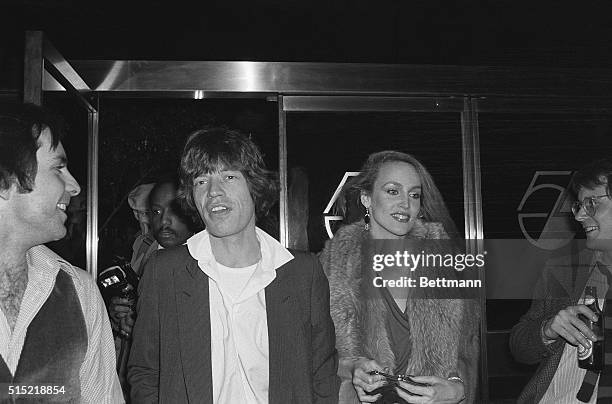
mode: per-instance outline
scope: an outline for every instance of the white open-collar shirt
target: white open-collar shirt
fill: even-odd
[[[58,272],[63,269],[71,278],[81,305],[87,331],[87,350],[79,372],[81,389],[81,403],[124,403],[123,396],[115,368],[116,362],[112,333],[105,305],[95,282],[88,273],[73,266],[45,246],[39,245],[28,250],[26,258],[28,270],[28,283],[22,301],[15,328],[12,332],[4,315],[0,309],[0,353],[12,375],[15,375],[29,326],[52,292]]]
[[[211,333],[211,359],[213,394],[214,404],[237,403],[268,403],[269,375],[269,357],[268,334],[265,294],[265,289],[276,277],[276,270],[293,259],[293,255],[276,240],[259,228],[255,229],[261,252],[261,259],[254,267],[234,268],[237,274],[230,279],[223,275],[228,269],[217,263],[212,252],[209,235],[205,229],[191,237],[187,242],[188,249],[192,257],[198,261],[199,268],[209,277],[209,298]]]

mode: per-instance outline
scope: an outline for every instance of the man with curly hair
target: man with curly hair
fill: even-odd
[[[189,239],[185,245],[156,252],[148,262],[142,280],[128,374],[133,400],[137,402],[278,403],[336,403],[338,396],[337,362],[334,329],[330,315],[328,282],[316,257],[310,254],[287,250],[280,243],[256,226],[256,218],[267,214],[278,190],[276,183],[265,168],[261,152],[250,139],[238,132],[223,127],[196,131],[188,138],[182,155],[180,171],[183,198],[188,208],[200,216],[206,228]]]

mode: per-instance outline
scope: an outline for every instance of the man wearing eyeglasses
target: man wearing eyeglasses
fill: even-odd
[[[574,217],[582,226],[586,234],[586,250],[575,256],[557,258],[549,261],[534,291],[535,297],[529,310],[512,330],[510,338],[510,349],[518,361],[530,364],[541,363],[538,369],[519,397],[518,403],[587,403],[612,402],[612,372],[607,371],[612,365],[607,363],[602,375],[578,367],[577,352],[591,349],[592,343],[598,339],[578,316],[582,315],[596,321],[598,316],[584,304],[586,287],[596,287],[600,308],[606,299],[612,270],[612,159],[603,159],[592,162],[577,172],[573,177],[571,187],[577,198],[572,207]],[[605,344],[612,345],[612,340],[606,339]]]

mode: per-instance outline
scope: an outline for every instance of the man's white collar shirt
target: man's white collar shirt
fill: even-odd
[[[276,270],[293,259],[293,255],[276,240],[260,229],[256,227],[256,235],[260,245],[261,259],[257,264],[244,268],[228,268],[217,263],[212,252],[209,233],[205,230],[191,237],[187,242],[188,249],[192,257],[198,261],[199,268],[209,277],[209,292],[211,335],[211,359],[213,394],[214,404],[237,403],[268,403],[269,373],[269,352],[265,289],[276,277]]]
[[[0,353],[12,375],[15,374],[24,344],[29,325],[52,292],[58,272],[62,270],[70,275],[80,302],[87,330],[88,343],[84,360],[79,371],[81,387],[81,403],[124,403],[123,396],[115,368],[116,361],[111,329],[105,306],[95,283],[88,273],[75,267],[41,244],[29,249],[26,256],[28,275],[28,281],[14,329],[12,334],[4,313],[0,310]]]
[[[569,344],[565,343],[560,361],[556,371],[546,392],[540,401],[541,404],[561,404],[580,403],[575,397],[582,384],[586,370],[578,367],[577,356],[577,347]],[[603,306],[608,288],[607,279],[595,268],[596,262],[600,256],[597,252],[591,262],[591,274],[586,286],[595,286],[597,289],[599,304],[599,308]],[[587,404],[592,404],[596,403],[599,378],[598,378],[591,398]],[[584,290],[577,304],[584,304]],[[555,340],[549,342],[545,340],[545,344],[549,344]]]

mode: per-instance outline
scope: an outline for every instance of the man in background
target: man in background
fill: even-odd
[[[131,262],[132,268],[138,276],[142,276],[144,264],[150,255],[156,250],[184,244],[197,228],[191,219],[182,210],[177,201],[178,185],[178,179],[174,176],[167,175],[160,178],[156,183],[149,187],[150,193],[144,196],[147,200],[148,212],[148,221],[151,227],[150,232],[140,235],[134,243],[133,254]],[[127,361],[131,347],[130,341],[132,329],[135,320],[134,303],[126,298],[116,296],[111,299],[109,307],[109,312],[112,321],[113,327],[121,337],[116,338],[119,377],[124,390],[128,394],[129,390],[126,377]]]
[[[142,276],[144,264],[150,255],[156,250],[184,244],[194,233],[199,228],[189,216],[184,213],[177,200],[178,190],[178,179],[171,176],[165,176],[150,187],[150,193],[146,197],[149,210],[149,223],[151,227],[149,232],[138,236],[134,244],[131,266],[138,276]],[[109,309],[114,328],[125,337],[130,337],[134,321],[132,303],[127,298],[113,297]]]

